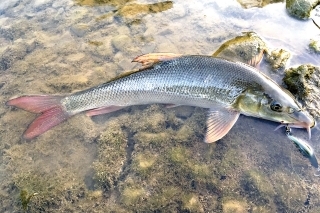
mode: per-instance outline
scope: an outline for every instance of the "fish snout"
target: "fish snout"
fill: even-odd
[[[316,122],[314,118],[306,111],[296,111],[298,112],[294,112],[293,115],[296,120],[297,121],[293,123],[293,125],[302,128],[313,128],[316,124]]]

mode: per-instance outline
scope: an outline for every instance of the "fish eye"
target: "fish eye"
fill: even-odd
[[[290,114],[294,113],[295,110],[293,108],[289,107],[288,110],[289,115]]]
[[[281,112],[282,110],[282,106],[279,102],[275,101],[273,101],[270,106],[270,108],[274,111]]]

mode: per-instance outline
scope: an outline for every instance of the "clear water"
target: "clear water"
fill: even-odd
[[[288,66],[310,63],[320,66],[320,56],[313,53],[308,49],[309,40],[318,35],[320,30],[310,20],[300,21],[287,15],[284,3],[271,4],[261,8],[243,9],[237,1],[195,1],[187,0],[163,1],[107,1],[98,4],[89,0],[80,2],[65,0],[56,1],[44,0],[1,0],[0,5],[0,85],[1,97],[0,113],[1,119],[0,142],[0,212],[126,212],[130,211],[165,212],[320,212],[319,177],[314,176],[315,170],[286,137],[283,130],[273,131],[277,124],[263,120],[242,116],[227,136],[215,144],[206,144],[202,142],[205,120],[205,110],[188,107],[165,109],[161,106],[131,107],[115,113],[89,118],[82,114],[78,115],[31,141],[24,141],[20,136],[34,118],[34,114],[6,107],[5,102],[12,97],[29,94],[65,94],[100,84],[125,71],[139,67],[130,61],[138,55],[151,52],[170,52],[184,54],[199,54],[210,55],[225,41],[239,35],[243,32],[254,31],[264,38],[271,47],[281,47],[293,53]],[[315,128],[310,142],[316,153],[320,153],[320,132]],[[261,69],[280,83],[282,74],[269,71],[269,67],[261,65]],[[294,135],[306,139],[306,131],[294,129]]]

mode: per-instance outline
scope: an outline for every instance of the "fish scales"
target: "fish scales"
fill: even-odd
[[[126,106],[141,104],[160,103],[169,103],[183,105],[190,105],[208,108],[214,104],[218,104],[223,106],[232,104],[239,95],[249,87],[257,87],[256,83],[259,79],[255,72],[248,73],[248,69],[241,64],[237,64],[224,60],[211,57],[185,56],[173,60],[165,61],[155,65],[151,68],[131,74],[127,76],[72,95],[62,99],[62,103],[68,112],[73,113],[84,111],[89,109],[102,107],[107,105]]]

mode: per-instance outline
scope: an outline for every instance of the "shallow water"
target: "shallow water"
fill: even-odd
[[[287,67],[307,63],[320,66],[320,57],[308,49],[309,41],[320,33],[311,20],[299,21],[286,14],[284,3],[271,4],[261,8],[243,9],[237,1],[228,0],[220,1],[129,1],[98,1],[2,0],[0,4],[0,92],[1,139],[0,180],[0,212],[22,212],[21,191],[25,190],[29,195],[39,193],[29,199],[26,210],[30,212],[103,212],[107,211],[124,212],[130,211],[249,212],[319,212],[320,204],[319,177],[313,176],[314,170],[307,159],[302,157],[295,147],[286,137],[283,129],[274,132],[275,123],[242,116],[227,136],[215,144],[204,144],[202,140],[205,121],[205,110],[188,107],[165,109],[161,106],[131,107],[112,114],[89,118],[84,115],[78,115],[31,141],[21,139],[22,133],[36,115],[3,105],[9,98],[26,94],[63,94],[98,85],[125,71],[139,67],[130,61],[138,55],[151,52],[170,52],[184,54],[198,54],[211,55],[223,42],[248,31],[254,31],[265,39],[270,47],[286,49],[293,54]],[[320,130],[314,129],[310,143],[320,157]],[[259,68],[281,83],[282,72],[271,71],[269,66],[262,62]],[[307,139],[305,130],[294,129],[293,135]]]

